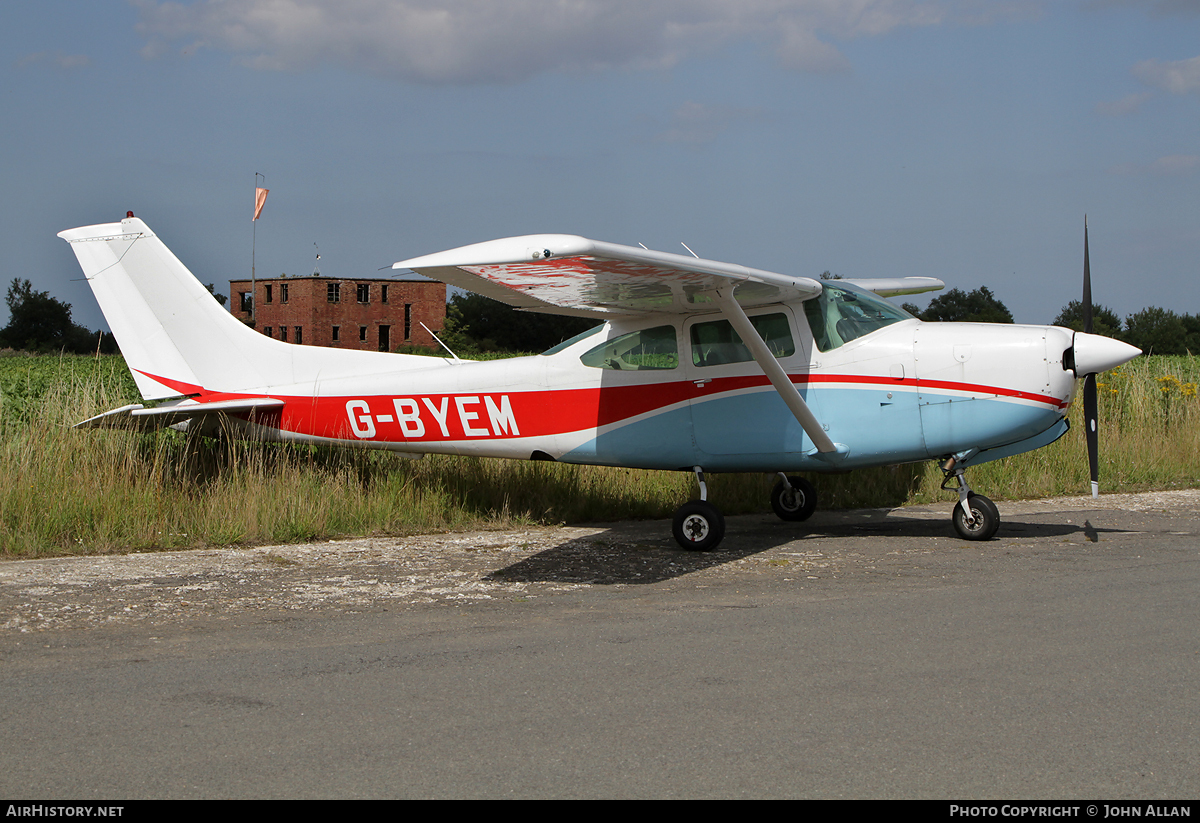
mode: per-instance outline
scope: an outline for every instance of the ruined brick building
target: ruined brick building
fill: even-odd
[[[320,276],[257,278],[252,296],[250,280],[230,280],[231,309],[234,316],[246,322],[250,320],[253,301],[257,300],[256,329],[270,337],[296,344],[366,350],[391,351],[403,345],[439,346],[421,324],[436,332],[442,329],[446,313],[446,287],[444,283],[425,279],[362,278],[348,279]]]

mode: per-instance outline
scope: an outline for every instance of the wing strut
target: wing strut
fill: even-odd
[[[847,447],[833,443],[800,395],[796,387],[770,351],[740,305],[733,296],[733,285],[711,291],[723,314],[750,350],[754,358],[815,446],[818,453],[830,455],[847,453]]]

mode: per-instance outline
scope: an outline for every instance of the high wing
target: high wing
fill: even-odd
[[[527,311],[602,317],[654,313],[685,313],[714,309],[712,293],[716,288],[733,287],[735,300],[744,307],[803,300],[819,296],[823,288],[818,280],[765,271],[738,265],[592,240],[572,235],[543,234],[507,238],[465,246],[394,263],[392,269],[408,269]],[[944,283],[936,278],[914,277],[906,278],[847,280],[852,284],[884,296],[919,293],[944,288]]]
[[[579,236],[546,234],[515,237],[475,244],[395,263],[392,269],[408,269],[528,311],[600,317],[654,313],[683,313],[716,309],[707,293],[719,287],[736,286],[736,300],[746,307],[816,297],[823,290],[818,280],[764,271],[737,265],[591,240]]]

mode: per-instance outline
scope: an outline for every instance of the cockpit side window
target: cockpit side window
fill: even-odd
[[[693,364],[699,366],[708,366],[751,361],[754,357],[727,319],[693,324],[690,333]],[[795,353],[795,345],[786,313],[776,313],[751,317],[750,321],[773,355],[777,358],[787,357]]]
[[[614,338],[590,350],[579,358],[584,366],[614,370],[662,370],[678,368],[679,360],[675,326],[660,326],[632,332]]]
[[[818,349],[824,353],[886,326],[912,318],[906,311],[867,291],[836,286],[824,281],[822,295],[804,303],[804,309]]]

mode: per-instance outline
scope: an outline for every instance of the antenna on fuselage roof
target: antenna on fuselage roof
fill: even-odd
[[[681,245],[690,253],[697,259],[700,259],[697,254],[684,243],[681,240]]]

